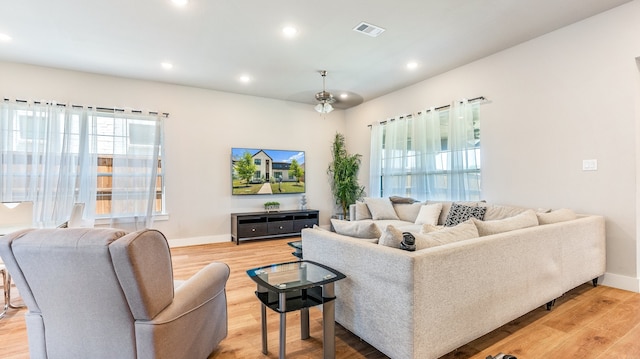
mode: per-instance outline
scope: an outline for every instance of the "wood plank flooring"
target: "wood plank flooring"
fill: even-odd
[[[541,307],[470,343],[442,357],[441,359],[467,358],[482,359],[500,352],[516,355],[520,359],[551,358],[592,358],[596,359],[613,358],[640,358],[640,294],[603,286],[594,288],[588,283],[571,291],[556,301],[556,306],[550,312]],[[186,279],[212,261],[223,261],[231,267],[231,274],[227,286],[229,325],[229,335],[208,359],[278,358],[278,327],[279,319],[276,313],[268,310],[269,354],[264,356],[261,352],[260,305],[254,294],[255,285],[246,274],[247,269],[276,262],[293,261],[292,250],[286,243],[296,238],[242,242],[238,247],[232,242],[172,249],[175,279]],[[287,314],[287,358],[322,358],[321,312],[314,307],[310,311],[310,340],[300,340],[299,313]],[[0,358],[29,358],[23,310],[9,310],[6,317],[0,320]],[[386,358],[388,357],[337,324],[336,329],[336,358]]]

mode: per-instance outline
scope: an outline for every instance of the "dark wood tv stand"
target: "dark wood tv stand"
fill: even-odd
[[[231,215],[231,241],[235,241],[239,245],[240,240],[259,239],[293,236],[299,236],[302,229],[309,228],[319,224],[319,210],[282,210],[284,211],[233,213]]]

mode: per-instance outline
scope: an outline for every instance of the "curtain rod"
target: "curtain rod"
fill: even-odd
[[[483,101],[487,99],[483,96],[480,96],[467,100],[468,102]],[[452,105],[444,105],[437,107],[433,108],[434,111],[437,111],[445,109],[450,107]],[[378,122],[381,124],[386,124],[387,122],[391,122],[395,120],[395,118],[391,118],[391,119]],[[406,118],[409,118],[413,116],[413,114],[410,114],[401,116],[397,117],[400,119]],[[420,111],[416,113],[416,115],[420,115],[423,111]],[[428,112],[432,110],[433,109],[428,109],[423,112]],[[372,127],[371,123],[366,127]],[[462,103],[462,99],[461,101],[457,101],[461,103]]]
[[[54,101],[49,102],[33,100],[33,101],[19,99],[15,99],[14,102],[26,104],[30,103],[37,104],[41,104],[64,107],[70,106],[68,107],[75,109],[81,109],[85,108],[90,109],[94,109],[99,112],[116,113],[125,113],[129,112],[133,114],[144,114],[145,111],[141,110],[131,109],[127,111],[126,109],[93,106],[73,105],[74,104],[69,105],[62,103],[58,103]],[[154,115],[161,115],[167,118],[169,117],[169,113],[165,112],[150,111],[145,112],[149,114]],[[12,100],[8,98],[2,99],[6,102],[12,102]]]

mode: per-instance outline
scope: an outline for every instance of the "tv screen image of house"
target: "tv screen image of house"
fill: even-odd
[[[232,172],[232,195],[283,194],[305,193],[305,152],[301,151],[246,148],[232,148],[231,152]]]

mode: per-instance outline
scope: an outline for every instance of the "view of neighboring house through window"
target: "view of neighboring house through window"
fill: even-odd
[[[413,115],[405,116],[372,125],[371,152],[370,196],[386,197],[394,195],[411,197],[422,200],[481,200],[481,164],[479,102],[470,102],[462,101],[442,109],[432,109]]]
[[[126,113],[122,111],[102,111],[93,109],[47,104],[5,101],[0,103],[0,172],[0,200],[5,201],[34,201],[34,224],[43,227],[54,226],[68,220],[74,203],[85,203],[85,218],[113,218],[132,217],[150,219],[153,214],[164,213],[164,173],[162,163],[162,116],[151,114]]]

